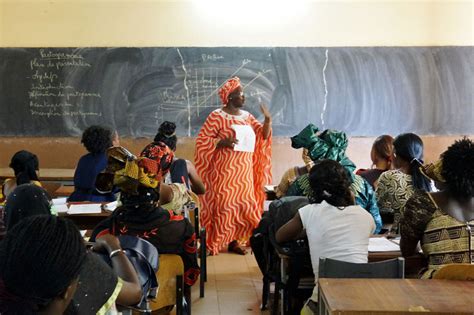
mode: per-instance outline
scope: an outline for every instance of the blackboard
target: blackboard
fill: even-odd
[[[209,113],[220,106],[217,90],[229,77],[236,75],[241,78],[246,96],[246,109],[260,119],[259,102],[267,103],[273,116],[274,136],[292,136],[310,122],[324,128],[340,129],[353,136],[375,136],[385,133],[394,135],[409,131],[424,135],[474,134],[473,77],[474,72],[473,47],[403,47],[335,48],[313,47],[234,48],[230,47],[132,48],[0,48],[0,136],[79,136],[86,127],[93,124],[105,124],[117,129],[122,136],[139,137],[152,137],[163,120],[176,121],[178,134],[182,136],[195,136]]]

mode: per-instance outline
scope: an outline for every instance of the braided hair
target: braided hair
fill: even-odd
[[[442,167],[442,175],[446,182],[448,191],[455,198],[459,200],[463,200],[474,197],[474,142],[466,137],[461,140],[455,141],[442,155],[443,166]]]
[[[7,234],[6,238],[0,243],[0,314],[34,314],[44,309],[58,296],[62,294],[74,280],[78,278],[79,272],[86,256],[86,250],[81,236],[76,226],[70,221],[50,215],[43,215],[29,217],[16,224]]]
[[[312,203],[319,203],[325,201],[336,207],[346,207],[354,204],[353,196],[350,190],[351,181],[346,170],[339,162],[328,159],[317,161],[310,171],[309,176],[309,180],[312,191],[312,195],[310,198]]]
[[[9,166],[13,169],[16,179],[16,184],[19,185],[23,184],[28,183],[33,180],[38,181],[38,179],[36,171],[39,170],[39,164],[38,157],[34,154],[26,150],[22,150],[15,153],[12,158]]]
[[[400,135],[396,137],[393,143],[395,152],[398,157],[409,163],[409,172],[412,177],[412,182],[414,187],[426,191],[431,191],[430,179],[428,179],[421,173],[420,168],[423,164],[423,142],[421,138],[417,135],[413,133],[406,133]]]
[[[158,133],[155,135],[154,142],[162,142],[168,146],[171,150],[175,151],[176,149],[177,140],[177,136],[175,135],[176,125],[175,123],[168,121],[164,121],[160,126],[158,130]]]

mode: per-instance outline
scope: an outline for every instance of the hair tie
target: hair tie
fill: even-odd
[[[418,164],[423,165],[423,161],[422,160],[417,158],[413,158],[410,163],[411,165],[415,160]]]
[[[170,138],[176,135],[176,132],[173,132],[173,133],[169,135],[163,134],[166,138]]]
[[[328,197],[332,197],[332,194],[325,190],[322,191],[323,196]]]

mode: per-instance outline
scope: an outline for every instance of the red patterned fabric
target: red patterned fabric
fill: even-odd
[[[219,89],[219,95],[221,99],[222,104],[226,105],[228,102],[228,96],[239,87],[241,86],[240,80],[238,77],[234,77],[230,79]]]
[[[252,231],[259,223],[263,210],[263,206],[265,198],[264,185],[271,183],[271,135],[267,140],[263,139],[263,125],[245,110],[240,116],[229,115],[219,109],[212,112],[206,120],[197,138],[195,157],[196,168],[206,187],[206,193],[200,197],[201,205],[201,224],[207,228],[207,247],[214,255],[234,240],[241,240],[249,238]],[[216,145],[219,140],[235,135],[232,125],[250,125],[256,134],[255,152],[239,152],[227,147],[217,149]]]
[[[173,160],[174,154],[172,150],[162,142],[156,143],[151,143],[144,148],[141,153],[138,161],[138,165],[144,169],[149,176],[153,174],[155,180],[160,181],[163,176],[168,172],[171,166]]]

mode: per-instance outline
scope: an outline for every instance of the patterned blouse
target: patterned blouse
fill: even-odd
[[[474,220],[467,222],[462,222],[443,212],[436,204],[429,193],[419,190],[417,190],[405,205],[405,209],[400,220],[400,229],[403,240],[415,242],[420,241],[423,252],[428,258],[428,270],[423,273],[422,278],[426,279],[431,278],[434,272],[446,264],[459,263],[474,263],[474,253],[473,251],[474,237],[471,231],[474,230]]]
[[[398,233],[398,229],[400,216],[408,199],[414,194],[414,188],[412,184],[412,176],[397,170],[385,171],[379,178],[376,190],[377,202],[380,212],[381,213],[393,213],[394,217],[394,221],[391,230],[392,233]]]

